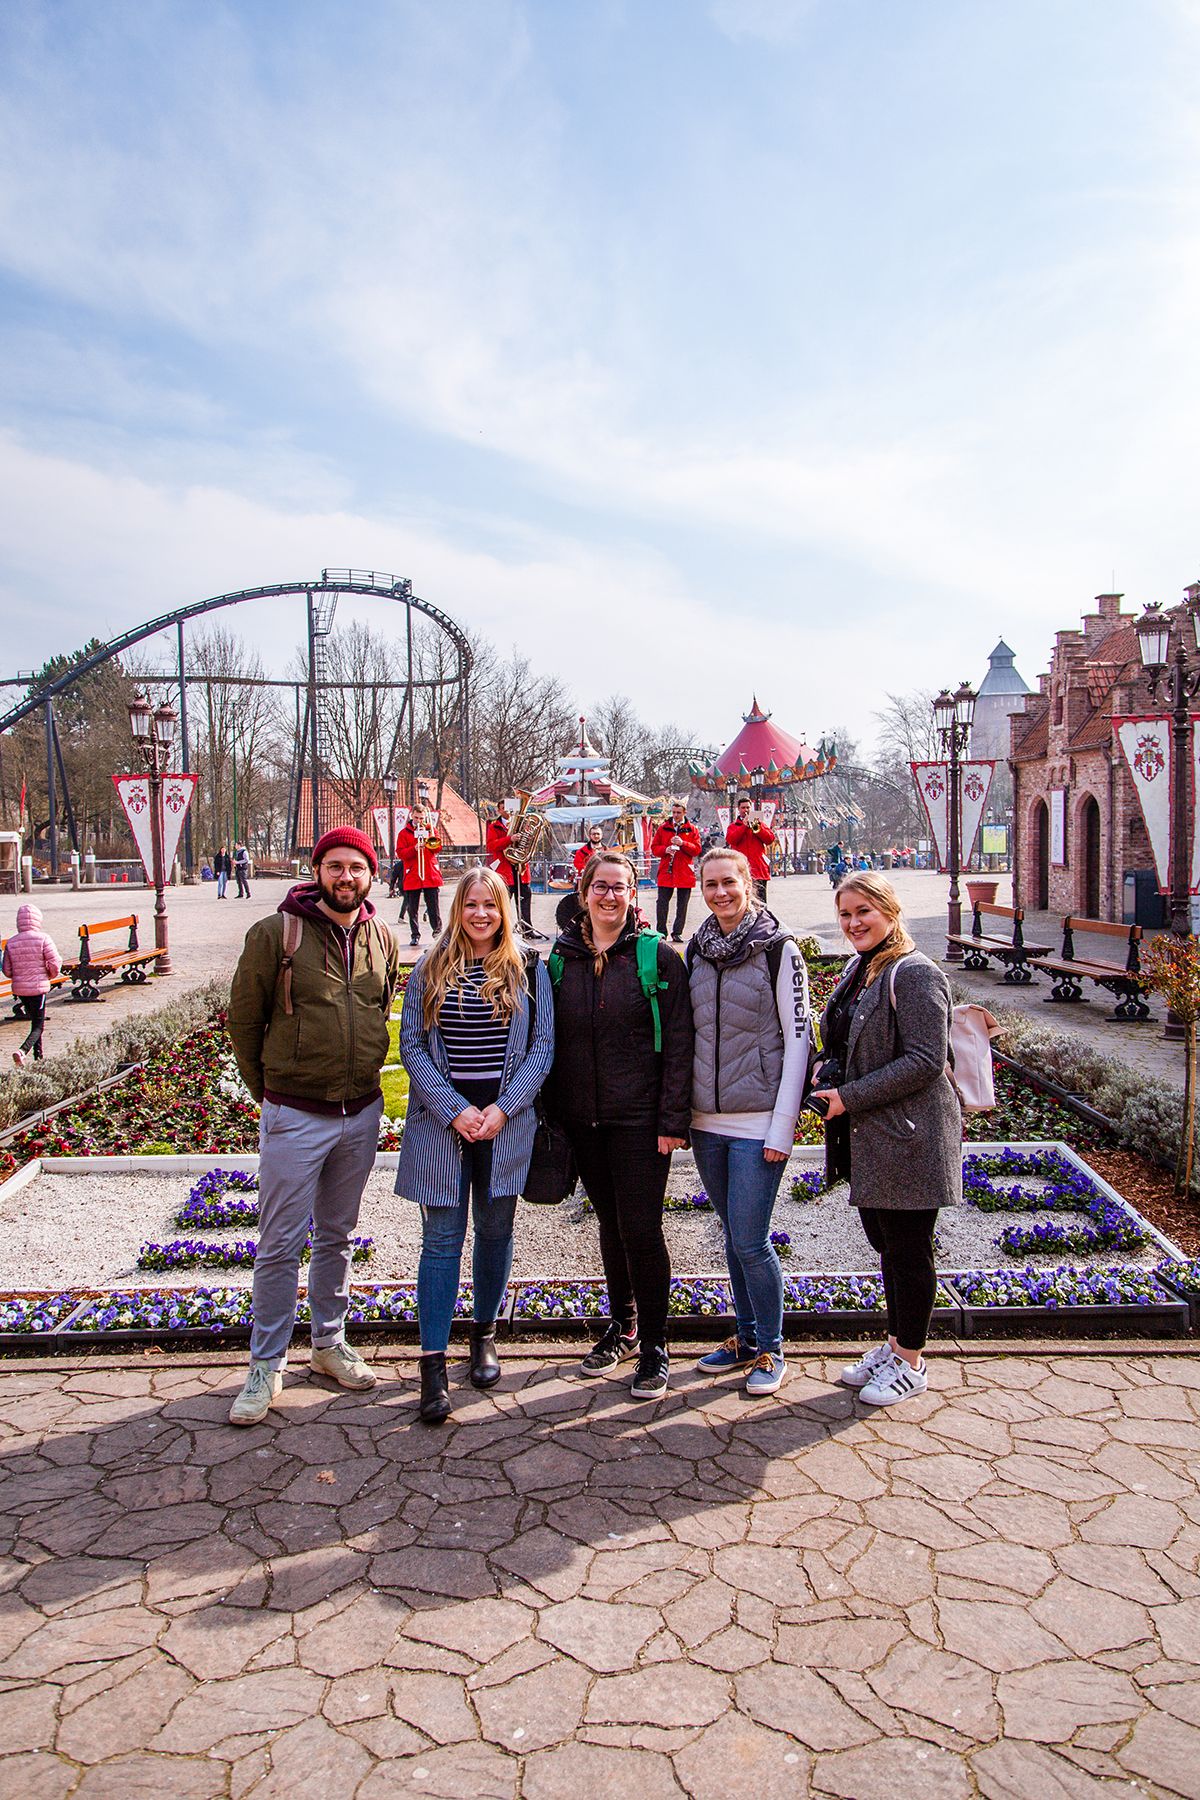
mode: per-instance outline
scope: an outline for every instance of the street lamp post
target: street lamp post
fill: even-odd
[[[1197,614],[1200,610],[1200,581],[1185,588],[1186,611],[1176,630],[1158,605],[1149,606],[1136,628],[1140,653],[1151,698],[1157,699],[1160,685],[1167,676],[1166,699],[1171,709],[1174,763],[1171,796],[1172,867],[1171,872],[1171,932],[1177,938],[1191,936],[1190,891],[1189,767],[1191,759],[1189,740],[1191,723],[1190,702],[1200,688],[1200,670],[1189,669],[1187,635],[1189,626],[1193,649],[1197,643]],[[1186,1037],[1184,1022],[1169,1011],[1164,1035],[1171,1039]]]
[[[386,798],[388,821],[388,852],[389,882],[391,875],[391,869],[395,856],[395,802],[399,784],[398,779],[394,774],[388,774],[381,779]]]
[[[146,762],[149,780],[152,859],[152,878],[156,896],[154,913],[156,958],[155,975],[168,975],[172,973],[168,941],[168,918],[164,894],[166,879],[164,852],[162,801],[162,774],[173,751],[178,715],[166,700],[153,712],[145,695],[137,694],[129,707],[130,725],[134,742]]]
[[[735,818],[737,797],[739,789],[739,780],[737,775],[731,772],[725,778],[725,790],[730,824]]]
[[[968,742],[977,695],[964,680],[952,696],[945,687],[933,702],[934,722],[941,744],[948,757],[948,870],[950,877],[946,961],[960,963],[964,956],[963,946],[954,941],[961,933],[961,904],[959,884],[961,843],[961,756]]]

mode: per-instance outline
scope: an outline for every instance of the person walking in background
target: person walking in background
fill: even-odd
[[[233,867],[237,882],[237,897],[250,897],[249,877],[251,866],[251,860],[247,846],[243,843],[236,845]]]
[[[671,940],[681,944],[691,893],[696,883],[695,860],[702,852],[698,829],[687,819],[686,804],[682,799],[672,799],[671,816],[660,825],[651,843],[651,855],[660,858],[657,876],[657,930],[665,936],[672,893],[675,897],[675,917]]]
[[[939,1207],[961,1202],[963,1116],[948,1064],[952,1001],[948,980],[934,962],[914,949],[893,884],[880,872],[860,872],[843,881],[836,894],[839,923],[856,954],[827,1004],[821,1025],[824,1060],[814,1073],[814,1099],[825,1105],[827,1178],[848,1181],[868,1240],[879,1254],[887,1311],[888,1340],[842,1371],[841,1379],[871,1405],[887,1405],[925,1392],[927,1383],[923,1352],[937,1292],[933,1240]]]
[[[363,1189],[374,1164],[383,1107],[380,1072],[389,1050],[388,1020],[400,966],[396,944],[368,898],[378,860],[369,838],[351,827],[326,832],[312,850],[313,881],[292,887],[277,912],[251,925],[232,983],[228,1027],[240,1072],[253,1098],[260,1103],[259,1240],[253,1272],[253,1318],[249,1374],[229,1413],[231,1423],[244,1427],[261,1421],[279,1393],[295,1321],[300,1261],[312,1222],[312,1244],[308,1278],[312,1347],[309,1368],[355,1390],[372,1388],[377,1377],[344,1341],[351,1263],[350,1235],[357,1224]]]
[[[29,902],[20,906],[17,913],[17,933],[5,941],[2,960],[3,973],[11,980],[14,999],[19,1001],[31,1028],[21,1046],[12,1053],[14,1065],[22,1067],[30,1056],[35,1060],[41,1060],[47,997],[53,982],[61,972],[62,960],[53,940],[43,929],[43,916],[39,908]]]
[[[770,1240],[771,1220],[780,1182],[792,1149],[807,1071],[811,1034],[808,971],[792,936],[756,898],[748,861],[740,853],[717,848],[705,853],[700,866],[701,893],[710,910],[689,944],[687,958],[695,1032],[691,1132],[697,1171],[722,1224],[736,1315],[736,1334],[699,1361],[699,1368],[717,1374],[748,1367],[746,1390],[754,1398],[776,1393],[787,1371],[782,1349],[783,1277],[778,1255]]]
[[[232,871],[232,862],[227,847],[222,845],[214,860],[214,867],[217,883],[217,898],[225,898],[227,881]]]
[[[486,1390],[500,1378],[494,1331],[511,1271],[516,1202],[528,1174],[536,1129],[533,1102],[552,1063],[554,1040],[552,992],[544,965],[532,950],[522,954],[514,935],[505,886],[496,871],[476,867],[465,875],[455,891],[445,932],[415,967],[405,988],[399,1050],[410,1079],[410,1097],[394,1189],[422,1207],[422,1244],[417,1276],[422,1420],[438,1424],[450,1413],[446,1358],[460,1279],[461,1256],[469,1217],[473,1217],[471,1383]]]
[[[766,905],[769,870],[769,849],[777,840],[758,812],[753,810],[749,796],[743,794],[737,801],[737,817],[731,821],[726,834],[726,844],[746,857],[757,897],[762,904]]]
[[[693,1034],[686,976],[681,959],[654,934],[646,934],[652,957],[638,949],[635,865],[619,851],[603,850],[586,865],[580,885],[581,913],[558,937],[549,965],[555,988],[555,1061],[547,1087],[547,1108],[568,1134],[580,1176],[596,1214],[612,1324],[579,1366],[586,1378],[606,1374],[624,1360],[639,1355],[631,1392],[635,1399],[659,1399],[668,1385],[667,1320],[671,1267],[663,1230],[663,1206],[672,1150],[685,1146],[690,1116]]]
[[[401,918],[407,917],[411,933],[411,945],[420,943],[419,910],[423,898],[429,927],[435,935],[441,931],[440,892],[443,882],[436,854],[443,842],[434,830],[428,810],[419,802],[412,810],[407,824],[396,840],[395,851],[403,866],[404,903]]]

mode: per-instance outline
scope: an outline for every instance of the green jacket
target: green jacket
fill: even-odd
[[[242,1078],[256,1101],[262,1102],[264,1090],[337,1105],[377,1096],[389,1045],[387,1023],[400,964],[396,941],[368,907],[349,935],[350,982],[346,973],[347,935],[313,904],[314,887],[293,889],[278,912],[250,927],[232,984],[228,1028]],[[304,929],[291,968],[292,1013],[286,1012],[282,977],[284,910],[302,915]]]

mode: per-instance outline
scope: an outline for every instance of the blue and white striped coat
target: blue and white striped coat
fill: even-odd
[[[426,957],[415,965],[405,990],[400,1029],[400,1057],[409,1075],[410,1092],[395,1187],[395,1192],[425,1206],[456,1205],[460,1197],[463,1139],[450,1126],[468,1102],[453,1088],[444,1041],[436,1025],[427,1033],[422,1016]],[[533,1102],[550,1069],[554,1053],[554,1010],[552,989],[544,962],[535,961],[536,1016],[532,1044],[529,1040],[530,1006],[528,998],[513,1014],[508,1035],[501,1088],[496,1103],[508,1117],[494,1141],[490,1197],[520,1194],[529,1170],[536,1128]]]

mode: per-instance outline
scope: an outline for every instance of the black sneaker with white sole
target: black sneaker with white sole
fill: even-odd
[[[580,1375],[590,1378],[603,1376],[638,1353],[638,1338],[624,1336],[614,1321],[600,1340],[582,1360],[579,1366]]]
[[[661,1398],[667,1391],[670,1369],[669,1357],[664,1346],[643,1346],[630,1392],[633,1399],[646,1400]]]

